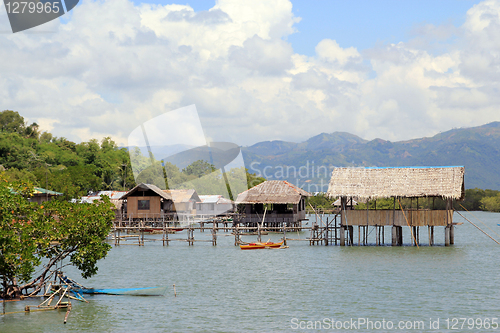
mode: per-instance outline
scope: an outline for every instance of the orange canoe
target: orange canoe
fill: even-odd
[[[260,249],[264,249],[265,247],[266,246],[260,243],[249,243],[244,245],[240,244],[240,249],[245,250]]]
[[[272,248],[278,248],[282,246],[283,242],[283,241],[275,243],[276,242],[269,242],[261,243],[263,242],[251,243],[243,245],[240,244],[240,249],[245,250],[255,249]]]

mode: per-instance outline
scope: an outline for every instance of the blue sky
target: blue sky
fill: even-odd
[[[395,43],[408,41],[412,36],[412,31],[417,27],[423,24],[439,25],[444,24],[452,24],[458,27],[464,23],[467,10],[481,1],[475,0],[422,0],[418,1],[412,0],[399,1],[395,0],[308,0],[292,0],[294,14],[302,19],[295,27],[299,31],[287,37],[287,41],[291,43],[295,52],[312,56],[317,43],[326,38],[334,38],[341,47],[349,47],[353,46],[361,50],[372,47],[379,43]],[[171,4],[182,4],[191,6],[195,11],[209,10],[215,5],[215,1],[205,0],[197,1],[133,1],[137,4],[146,3],[166,5]]]
[[[433,135],[452,128],[477,126],[500,119],[500,0],[382,1],[336,1],[252,0],[187,1],[83,0],[67,15],[24,33],[0,34],[0,58],[10,60],[0,63],[0,105],[18,112],[28,120],[38,122],[43,129],[78,142],[108,136],[125,146],[128,135],[140,124],[170,111],[195,104],[209,139],[247,145],[266,140],[302,141],[323,132],[347,131],[366,139],[380,138],[395,141]],[[4,10],[0,10],[0,31],[9,31],[8,20]]]

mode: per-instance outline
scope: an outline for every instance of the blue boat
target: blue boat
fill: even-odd
[[[103,289],[87,288],[83,288],[77,291],[84,294],[98,294],[119,295],[123,295],[146,296],[161,296],[165,294],[167,287],[156,287],[134,288],[119,288]]]
[[[81,298],[80,294],[96,294],[119,295],[148,296],[161,296],[165,294],[167,288],[166,286],[156,287],[130,288],[115,288],[105,289],[87,288],[83,286],[75,281],[65,276],[61,273],[57,273],[62,283],[66,285],[71,287],[71,291],[75,294],[77,298]]]

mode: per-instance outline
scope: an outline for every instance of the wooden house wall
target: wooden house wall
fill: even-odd
[[[452,223],[453,210],[405,210],[406,219],[401,210],[349,210],[343,212],[342,224],[345,225],[382,226],[384,225],[407,226],[409,222],[409,226],[445,226]]]
[[[132,214],[132,216],[138,216],[138,214],[158,214],[161,212],[160,207],[160,196],[131,196],[127,198],[127,213],[128,215]],[[138,200],[150,200],[150,210],[138,210]]]

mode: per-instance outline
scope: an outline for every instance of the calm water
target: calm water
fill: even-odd
[[[88,296],[89,304],[73,301],[73,308],[67,324],[63,324],[65,311],[54,311],[0,316],[0,332],[243,332],[247,331],[270,332],[279,331],[296,332],[316,323],[317,331],[378,332],[391,331],[379,325],[393,326],[393,332],[500,332],[500,328],[480,329],[477,325],[486,318],[500,318],[499,261],[500,246],[465,221],[455,229],[455,246],[415,247],[369,247],[309,246],[307,242],[290,242],[288,249],[243,251],[233,245],[234,237],[219,237],[217,247],[201,242],[189,247],[185,242],[174,242],[168,247],[163,247],[160,242],[149,242],[144,247],[132,246],[113,247],[106,259],[100,263],[98,276],[84,281],[75,270],[66,269],[66,273],[84,285],[103,288],[112,287],[169,286],[167,294],[161,297],[108,296],[102,295]],[[497,239],[500,238],[478,221],[478,218],[500,235],[500,214],[475,212],[476,219],[469,212],[466,216]],[[6,303],[6,311],[19,311],[29,304],[38,304],[38,300]],[[470,329],[460,321],[452,330],[453,318],[481,318]],[[423,320],[424,329],[399,329],[397,326],[401,320],[405,326]],[[352,317],[356,326],[332,330],[330,325],[350,321]],[[436,227],[436,244],[444,244],[444,230]],[[209,239],[210,233],[195,232],[195,239]],[[427,242],[427,229],[421,228],[421,243]],[[359,327],[358,317],[372,322]],[[435,324],[439,317],[439,328],[430,329],[430,320]],[[277,240],[281,233],[262,237]],[[310,235],[304,232],[292,238],[304,238]],[[390,241],[390,229],[386,228],[386,240]],[[409,233],[406,229],[405,243],[410,243]],[[255,240],[257,236],[247,236],[244,240]],[[370,241],[374,242],[375,233],[371,232]],[[462,218],[456,215],[455,222],[462,222]],[[177,290],[177,298],[173,292],[174,282]],[[186,233],[179,233],[176,237],[186,237]],[[451,326],[447,330],[447,317]]]

